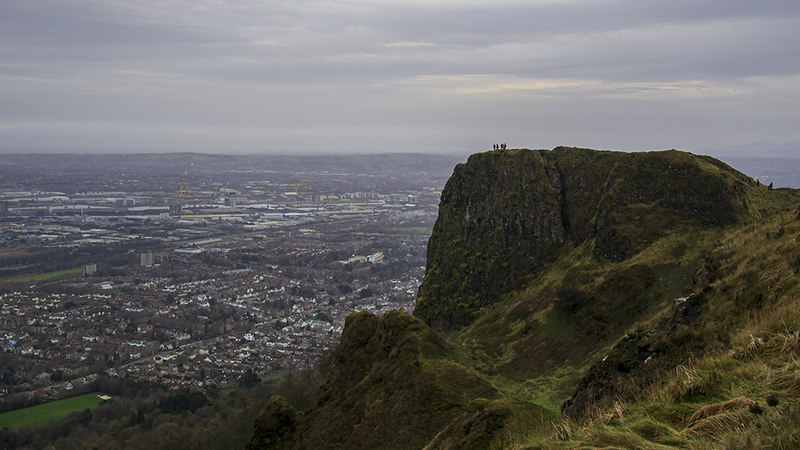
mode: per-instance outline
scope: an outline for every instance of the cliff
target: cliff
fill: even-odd
[[[456,167],[442,194],[440,213],[429,242],[426,275],[419,293],[414,314],[436,329],[453,330],[471,323],[481,309],[521,286],[525,278],[556,258],[561,247],[592,241],[592,252],[596,259],[618,262],[627,259],[679,224],[689,222],[707,226],[732,224],[749,218],[746,191],[753,181],[716,160],[676,151],[641,153],[600,152],[591,150],[559,147],[551,151],[510,150],[477,154]]]
[[[362,312],[348,318],[341,344],[320,367],[325,377],[316,408],[299,412],[276,397],[256,424],[252,448],[460,448],[617,446],[626,448],[727,446],[740,447],[800,443],[791,430],[800,419],[797,353],[800,349],[800,220],[797,191],[773,190],[711,158],[676,151],[625,153],[558,147],[553,150],[508,150],[478,154],[456,167],[442,194],[439,215],[428,245],[428,264],[413,316],[396,311],[379,318]]]

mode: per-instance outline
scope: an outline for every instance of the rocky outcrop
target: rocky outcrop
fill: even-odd
[[[639,388],[650,383],[656,378],[663,375],[663,371],[675,366],[676,361],[683,361],[693,349],[687,342],[686,335],[699,316],[706,303],[706,297],[712,289],[708,287],[699,292],[676,300],[670,316],[663,318],[655,329],[647,330],[639,330],[626,336],[618,342],[614,346],[600,361],[596,361],[582,378],[572,395],[561,406],[562,414],[573,419],[578,419],[607,405],[615,399],[635,397]]]
[[[562,219],[560,197],[562,191],[559,173],[538,151],[511,151],[473,155],[467,163],[456,167],[442,194],[439,213],[428,246],[426,275],[419,293],[415,314],[434,328],[443,329],[456,328],[471,322],[479,308],[496,300],[501,294],[517,287],[522,276],[541,264],[550,260],[566,238]]]
[[[560,147],[553,150],[506,150],[472,155],[467,162],[456,167],[442,194],[439,214],[428,245],[426,274],[420,289],[414,314],[436,329],[447,330],[457,329],[472,322],[480,309],[501,299],[503,295],[521,287],[524,280],[545,264],[555,259],[560,248],[566,244],[578,245],[588,241],[593,242],[593,255],[597,260],[619,262],[631,257],[669,229],[686,222],[709,226],[731,224],[749,216],[745,187],[753,181],[715,159],[676,151],[625,153]]]
[[[614,398],[614,395],[620,395],[623,389],[630,389],[631,385],[627,383],[630,378],[640,375],[648,362],[652,359],[655,352],[651,345],[652,333],[644,332],[638,332],[624,337],[604,358],[591,366],[587,373],[581,380],[575,391],[560,407],[563,415],[573,418],[583,417],[587,411],[592,411]]]

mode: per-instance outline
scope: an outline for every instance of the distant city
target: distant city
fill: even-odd
[[[0,405],[27,404],[38,398],[61,398],[83,390],[100,377],[148,381],[173,388],[223,386],[251,371],[263,379],[283,370],[310,367],[339,340],[347,314],[360,310],[380,314],[396,308],[411,312],[424,271],[427,240],[438,210],[439,193],[458,160],[453,157],[409,155],[336,157],[228,157],[192,154],[162,155],[16,155],[0,165],[0,290]]]

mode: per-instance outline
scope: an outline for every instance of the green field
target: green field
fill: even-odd
[[[64,270],[38,274],[27,275],[15,278],[15,280],[20,281],[48,281],[82,274],[82,267],[76,267],[78,268],[68,269]]]
[[[389,230],[394,233],[401,234],[427,234],[431,232],[431,228],[423,226],[418,226],[416,227],[393,227]]]
[[[6,427],[12,430],[15,430],[23,426],[32,425],[41,425],[64,417],[73,412],[81,411],[87,408],[92,408],[101,403],[101,399],[98,397],[99,393],[92,393],[61,400],[51,402],[0,414],[0,427]]]

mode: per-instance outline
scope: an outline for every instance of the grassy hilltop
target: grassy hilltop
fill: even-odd
[[[441,197],[440,214],[428,245],[428,264],[413,317],[396,311],[381,318],[362,313],[349,317],[341,343],[322,366],[324,380],[316,406],[303,412],[275,396],[257,422],[251,448],[381,447],[386,448],[569,448],[605,446],[622,448],[797,447],[800,443],[800,379],[797,358],[800,347],[800,222],[797,191],[771,189],[711,158],[673,151],[634,154],[558,147],[553,150],[511,150],[482,153],[457,166]]]

